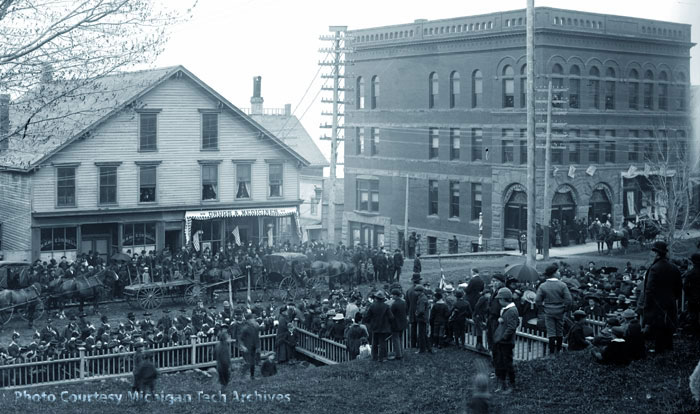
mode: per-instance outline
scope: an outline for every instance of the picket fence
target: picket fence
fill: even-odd
[[[134,368],[133,363],[134,351],[117,352],[107,351],[96,351],[88,352],[83,348],[79,348],[78,354],[49,360],[37,358],[22,362],[0,365],[0,388],[7,389],[27,388],[36,386],[65,384],[91,380],[125,377],[131,377]],[[212,367],[216,365],[215,352],[216,340],[203,340],[193,335],[188,342],[177,344],[159,344],[144,351],[152,360],[161,373]],[[320,337],[312,332],[299,327],[295,329],[297,340],[297,352],[328,365],[343,363],[350,359],[344,343]],[[547,352],[548,341],[543,332],[520,327],[516,333],[516,342],[514,350],[514,359],[523,361],[544,357]],[[260,333],[261,352],[275,351],[275,328]],[[477,336],[474,321],[468,320],[465,336],[465,344],[471,351],[477,351]],[[606,324],[603,318],[587,319],[595,334]],[[403,349],[410,349],[411,341],[409,330],[405,330],[402,339]],[[241,358],[241,354],[237,346],[231,342],[231,358]],[[482,343],[487,351],[489,346],[482,331]],[[392,343],[388,340],[388,352],[394,352]]]

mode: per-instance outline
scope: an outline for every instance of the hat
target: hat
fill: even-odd
[[[416,282],[416,283],[421,281],[421,277],[420,273],[413,273],[412,278],[412,282]]]
[[[445,292],[453,292],[455,290],[453,286],[454,285],[449,284],[445,285],[444,288],[443,288]]]
[[[336,314],[336,313],[335,309],[331,309],[327,311],[327,316],[335,316]]]
[[[690,259],[692,263],[696,266],[700,266],[700,253],[695,253],[691,255]]]
[[[546,277],[550,277],[554,275],[558,270],[558,266],[556,264],[552,264],[546,267],[544,274]]]
[[[464,291],[462,289],[458,289],[455,293],[455,295],[457,298],[461,298],[464,297]]]
[[[633,310],[628,308],[622,313],[622,317],[626,319],[633,319],[637,317],[637,314]]]
[[[391,294],[391,295],[400,296],[401,296],[401,291],[398,289],[392,289]]]
[[[536,294],[534,291],[530,290],[526,290],[523,294],[522,298],[527,302],[531,304],[534,304],[536,301]]]
[[[624,328],[623,328],[620,326],[613,326],[611,330],[613,334],[617,337],[623,337],[625,332]]]
[[[166,309],[162,311],[162,313],[167,314],[171,313],[170,312],[170,310],[168,309]]]
[[[142,315],[146,317],[151,316],[151,313],[150,312],[146,312]]]
[[[82,312],[78,315],[81,317],[87,317],[87,314],[84,312]]]
[[[573,314],[575,318],[575,319],[579,319],[585,317],[586,315],[585,311],[578,309],[580,310],[576,310]]]
[[[423,285],[418,284],[420,285],[415,286],[414,291],[419,292],[423,292],[424,290],[424,289]]]
[[[344,315],[341,313],[336,313],[332,319],[333,320],[342,320],[344,319]]]
[[[618,318],[614,317],[611,317],[607,319],[606,323],[611,326],[616,327],[616,326],[620,326],[621,324]]]
[[[224,301],[223,306],[226,307],[230,307],[230,303],[228,301]]]
[[[651,250],[661,254],[665,254],[668,253],[668,246],[666,242],[660,241],[655,241],[653,245],[651,249]]]
[[[383,290],[379,290],[374,294],[374,298],[378,300],[382,300],[382,301],[386,299],[386,296]]]
[[[497,294],[495,298],[498,299],[511,300],[512,302],[512,293],[509,288],[504,287],[500,289],[499,289]]]

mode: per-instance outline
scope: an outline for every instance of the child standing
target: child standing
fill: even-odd
[[[499,382],[499,384],[495,392],[511,393],[515,382],[515,376],[513,364],[513,351],[516,332],[519,322],[519,314],[513,302],[512,292],[505,287],[498,290],[496,297],[502,307],[498,320],[498,324],[493,337],[494,343],[493,356],[496,376]],[[509,379],[510,388],[505,380],[507,375]]]

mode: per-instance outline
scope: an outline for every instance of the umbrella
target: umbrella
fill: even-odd
[[[116,261],[122,261],[126,262],[131,261],[131,257],[128,255],[124,253],[115,253],[115,254],[111,256],[111,260]]]
[[[537,270],[525,264],[518,264],[509,266],[505,271],[505,274],[516,278],[522,282],[532,282],[538,280],[539,276]]]

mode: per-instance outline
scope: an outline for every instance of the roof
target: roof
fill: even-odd
[[[138,106],[140,98],[157,86],[179,72],[187,76],[199,86],[212,95],[222,104],[269,138],[304,165],[310,164],[307,160],[283,141],[279,139],[244,113],[182,66],[168,67],[139,71],[115,73],[95,80],[83,81],[76,80],[51,82],[10,103],[10,132],[18,132],[9,136],[9,149],[0,152],[0,169],[30,170],[48,159],[76,139],[89,137],[89,132],[109,118],[130,105]]]
[[[329,163],[316,144],[295,115],[249,115],[256,121],[273,134],[280,138],[288,145],[309,161],[311,167],[319,167],[328,166]]]
[[[335,203],[337,205],[344,205],[344,178],[336,178],[336,182],[335,185],[336,189],[335,194],[336,198]],[[330,188],[330,178],[327,177],[323,179],[323,183],[324,189],[322,197],[322,204],[328,204],[329,191],[325,190]]]

